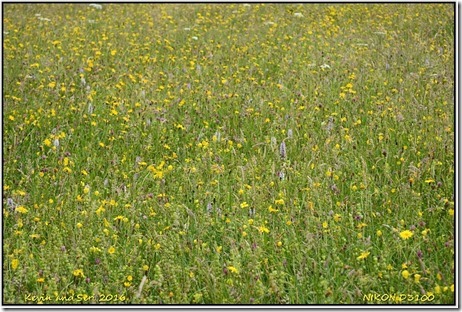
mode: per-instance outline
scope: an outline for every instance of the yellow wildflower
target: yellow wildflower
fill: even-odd
[[[15,270],[18,268],[19,264],[19,260],[17,259],[13,259],[11,265],[12,269]]]
[[[357,257],[357,261],[358,260],[366,259],[370,254],[370,252],[368,251],[364,252],[363,252]]]
[[[23,214],[25,214],[29,211],[23,206],[17,206],[15,209],[15,211]]]
[[[73,275],[76,277],[85,277],[82,269],[77,269],[73,271]]]
[[[413,232],[409,230],[405,230],[403,231],[398,235],[404,240],[406,240],[412,237],[413,236]]]
[[[403,275],[401,276],[405,279],[409,279],[408,278],[410,274],[408,270],[403,270],[401,274]]]

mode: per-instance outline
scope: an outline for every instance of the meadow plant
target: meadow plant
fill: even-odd
[[[129,304],[375,304],[380,303],[455,304],[454,106],[454,3],[308,4],[229,3],[225,4],[48,4],[3,3],[3,303],[8,304]]]

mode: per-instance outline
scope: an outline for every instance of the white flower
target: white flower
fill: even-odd
[[[183,29],[186,31],[190,31],[192,29],[188,27],[187,27]]]
[[[7,198],[7,205],[10,209],[14,210],[17,206],[17,205],[12,198]]]
[[[207,205],[206,209],[208,214],[211,214],[213,210],[212,202],[211,204],[210,201]]]
[[[40,21],[45,21],[47,22],[52,21],[50,19],[41,17],[40,15],[38,18]]]
[[[294,15],[295,17],[299,17],[299,18],[303,17],[303,14],[299,12],[295,12]]]
[[[320,67],[323,69],[329,68],[330,69],[331,68],[330,65],[326,64],[322,64]]]
[[[217,130],[214,135],[214,136],[216,140],[216,141],[220,142],[221,140],[221,135],[220,131]]]
[[[276,148],[277,144],[277,139],[275,137],[271,137],[271,146],[274,150]]]
[[[293,137],[293,130],[292,129],[288,129],[287,135],[289,139]]]
[[[328,120],[328,122],[325,128],[328,133],[330,134],[331,130],[332,131],[334,127],[334,120],[332,116],[330,116]]]
[[[100,10],[102,9],[102,5],[98,4],[92,4],[94,3],[90,4],[89,5],[89,6],[94,8]]]
[[[190,38],[194,39],[192,40],[198,40],[198,37],[194,36]]]

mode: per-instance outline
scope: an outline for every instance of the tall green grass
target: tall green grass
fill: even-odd
[[[101,9],[87,4],[4,4],[3,28],[3,250],[4,304],[26,303],[259,304],[399,303],[454,304],[454,4],[103,4]]]

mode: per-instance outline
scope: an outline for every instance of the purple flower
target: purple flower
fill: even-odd
[[[417,256],[420,260],[422,258],[423,254],[421,250],[418,250],[417,252]]]
[[[280,156],[283,160],[284,159],[287,157],[286,145],[284,141],[282,141],[280,145]]]

